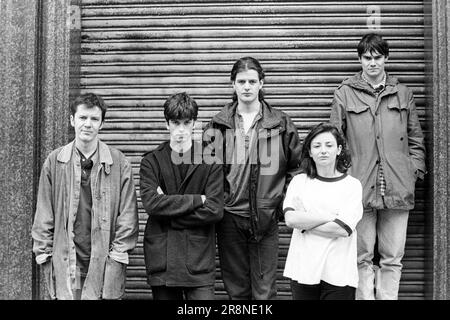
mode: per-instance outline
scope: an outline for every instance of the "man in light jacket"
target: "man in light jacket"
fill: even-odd
[[[51,299],[77,300],[82,299],[117,299],[123,296],[125,287],[126,267],[129,261],[128,255],[137,243],[138,233],[138,220],[135,188],[132,175],[131,165],[122,153],[99,140],[98,134],[103,125],[107,108],[101,97],[91,93],[87,93],[76,98],[71,104],[70,124],[75,128],[75,140],[67,145],[54,150],[44,162],[40,178],[36,212],[32,229],[33,247],[37,263],[43,270]]]
[[[364,215],[357,227],[358,241],[358,256],[359,284],[356,294],[356,299],[374,299],[393,300],[397,299],[402,267],[409,212],[414,206],[414,195],[416,179],[423,179],[426,170],[424,140],[412,92],[396,78],[385,73],[385,64],[389,56],[388,43],[377,34],[367,34],[362,39],[357,48],[362,71],[344,81],[335,91],[330,120],[345,134],[351,154],[353,165],[350,169],[349,173],[360,180],[363,186],[363,197]],[[378,242],[378,251],[380,255],[380,266],[375,275],[373,261],[376,238]]]

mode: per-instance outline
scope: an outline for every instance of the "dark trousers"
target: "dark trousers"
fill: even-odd
[[[153,300],[214,300],[214,284],[209,286],[195,287],[178,287],[156,286],[152,286]]]
[[[321,281],[320,284],[312,285],[301,284],[295,281],[291,281],[291,285],[292,295],[293,300],[355,300],[355,296],[356,288],[348,286],[341,287],[332,285],[324,281]]]
[[[230,299],[235,300],[267,300],[276,298],[276,280],[278,261],[278,223],[275,221],[266,234],[258,243],[252,234],[250,224],[250,219],[238,216],[225,212],[224,217],[217,227],[217,234],[220,263],[224,285]]]

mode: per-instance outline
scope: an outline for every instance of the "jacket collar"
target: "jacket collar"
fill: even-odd
[[[174,170],[169,170],[167,166],[171,164],[172,160],[170,157],[170,142],[166,141],[156,148],[154,151],[155,156],[160,166],[166,168],[162,172],[167,190],[170,194],[176,193],[180,194],[185,186],[190,177],[202,162],[202,157],[203,155],[201,145],[193,140],[192,148],[194,148],[194,163],[189,166],[188,170],[184,179],[178,188],[176,187],[175,182]]]
[[[99,158],[98,158],[100,163],[104,163],[110,166],[114,163],[113,162],[111,154],[109,148],[106,144],[99,140],[98,143]],[[66,163],[69,162],[72,156],[74,148],[75,141],[72,141],[72,142],[64,146],[59,153],[56,159],[60,162]]]
[[[221,125],[231,128],[235,128],[234,121],[234,117],[236,112],[237,104],[237,100],[225,106],[218,114],[213,117],[212,122]],[[277,113],[273,112],[273,108],[264,100],[261,101],[262,111],[262,118],[260,121],[262,128],[267,129],[271,129],[277,126],[281,125],[282,119]]]
[[[373,90],[367,82],[363,79],[362,75],[362,71],[359,72],[353,76],[343,81],[342,85],[347,85],[356,89],[363,90],[367,91],[367,90],[371,91]],[[391,92],[397,91],[398,80],[396,77],[390,76],[386,71],[386,80],[385,85],[386,87],[386,91]]]

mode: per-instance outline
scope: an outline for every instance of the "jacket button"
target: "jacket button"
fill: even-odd
[[[378,137],[377,135],[377,139],[380,139],[379,135]]]
[[[376,186],[371,186],[371,189],[374,189],[375,187]]]
[[[405,139],[402,137],[399,139],[402,141]]]

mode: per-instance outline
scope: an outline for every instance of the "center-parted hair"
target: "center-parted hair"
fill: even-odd
[[[181,92],[183,93],[178,93],[171,96],[165,101],[164,106],[164,115],[167,122],[170,120],[175,120],[188,119],[196,121],[198,113],[198,106],[195,100],[189,96],[186,92]]]
[[[335,138],[338,146],[340,145],[342,149],[340,153],[336,159],[336,169],[342,173],[346,173],[348,169],[351,165],[351,158],[349,150],[348,150],[346,141],[344,137],[338,130],[335,126],[329,123],[320,123],[311,130],[306,137],[303,144],[301,155],[301,168],[302,172],[306,173],[308,177],[313,179],[317,177],[317,169],[314,161],[310,155],[311,145],[313,139],[317,136],[322,133],[330,132]]]
[[[379,35],[375,33],[370,33],[363,36],[357,47],[358,56],[360,59],[362,55],[367,52],[371,53],[377,52],[385,57],[389,57],[389,47],[388,42]]]
[[[105,115],[107,110],[107,107],[104,101],[100,96],[93,93],[86,93],[76,97],[70,104],[70,107],[71,115],[74,116],[77,110],[78,106],[83,105],[87,108],[91,108],[98,107],[101,109],[102,117],[102,123],[105,119]]]
[[[235,81],[238,73],[250,70],[255,70],[258,74],[259,80],[264,80],[265,74],[263,69],[259,61],[253,57],[247,56],[248,57],[243,57],[237,60],[234,64],[232,68],[230,76],[230,80],[233,82]],[[264,96],[262,88],[259,92],[259,100],[263,100]],[[233,101],[237,101],[237,96],[235,92],[233,94]]]

